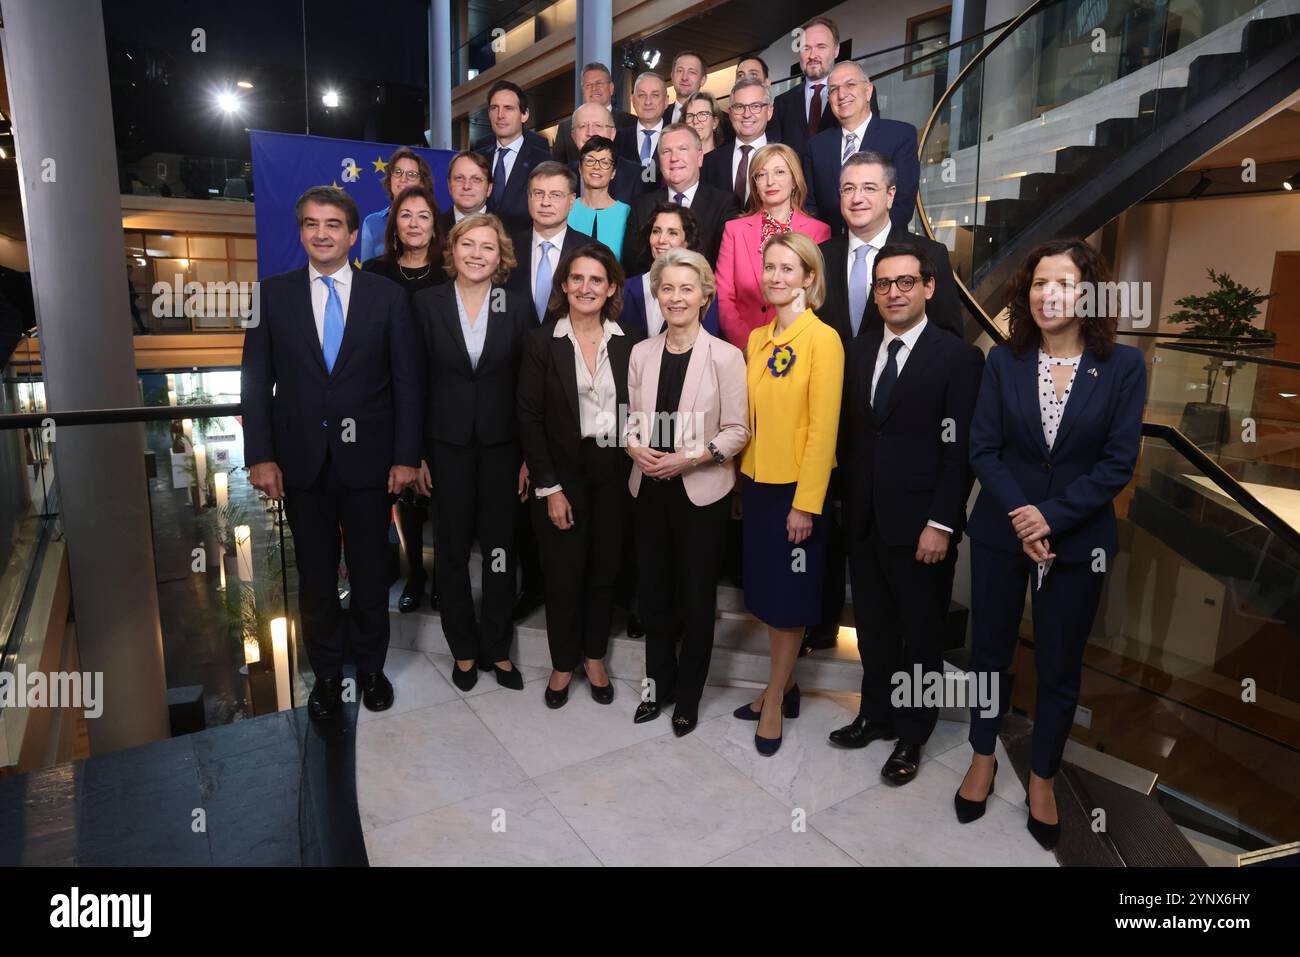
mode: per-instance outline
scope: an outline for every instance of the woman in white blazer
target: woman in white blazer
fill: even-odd
[[[674,704],[673,731],[679,737],[694,729],[711,656],[716,608],[716,587],[721,568],[735,472],[733,460],[749,441],[746,365],[741,350],[703,329],[701,322],[715,297],[714,274],[702,254],[678,247],[657,258],[649,274],[651,290],[666,321],[662,333],[633,347],[628,370],[628,412],[623,443],[634,462],[629,478],[639,573],[639,606],[646,632],[647,687],[633,719],[638,723],[655,719],[664,705]],[[676,636],[682,634],[680,657],[675,653]]]

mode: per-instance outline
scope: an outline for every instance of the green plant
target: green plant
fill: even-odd
[[[1259,289],[1247,287],[1234,281],[1229,275],[1210,268],[1206,271],[1215,288],[1205,295],[1189,295],[1176,300],[1175,305],[1182,308],[1165,318],[1168,322],[1187,326],[1189,335],[1230,339],[1253,338],[1271,342],[1275,339],[1275,332],[1255,326],[1254,321],[1260,314],[1259,305],[1272,298],[1274,294],[1263,294]],[[1219,375],[1229,380],[1237,367],[1232,361],[1213,357],[1204,368],[1207,373],[1207,402],[1212,402]],[[1233,352],[1237,351],[1237,342],[1231,342],[1222,347]]]

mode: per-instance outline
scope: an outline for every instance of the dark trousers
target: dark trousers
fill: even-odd
[[[707,676],[714,641],[717,583],[721,568],[730,513],[730,496],[704,507],[691,502],[680,479],[658,481],[643,477],[632,507],[639,576],[639,603],[646,632],[646,673],[653,683],[653,699],[661,702],[676,701],[678,713],[695,717]],[[677,636],[681,636],[680,659],[676,652]]]
[[[514,443],[459,446],[438,442],[434,451],[433,474],[437,520],[435,553],[442,626],[453,656],[459,660],[477,659],[491,662],[508,659],[512,633],[511,613],[514,600],[515,568],[514,539],[518,476],[522,453]],[[472,544],[478,539],[482,564],[482,612],[476,624],[469,569]]]
[[[923,745],[934,730],[939,708],[908,705],[896,708],[890,699],[894,691],[893,676],[901,672],[908,676],[907,686],[918,696],[922,690],[914,685],[915,667],[919,665],[923,675],[941,674],[944,627],[951,598],[957,551],[951,544],[942,562],[928,564],[915,560],[916,546],[893,546],[883,542],[873,521],[865,538],[852,542],[850,550],[851,575],[858,646],[863,669],[861,713],[866,719],[895,727],[904,743]]]
[[[845,601],[846,569],[848,562],[847,549],[843,525],[843,512],[839,495],[840,470],[836,469],[832,473],[824,510],[827,520],[826,526],[828,535],[825,573],[823,583],[821,623],[810,630],[835,636],[842,621]]]
[[[976,754],[993,755],[1001,720],[1009,699],[1007,672],[1016,650],[1027,585],[1031,589],[1035,663],[1037,684],[1030,767],[1042,779],[1055,776],[1073,722],[1079,694],[1083,654],[1100,600],[1105,573],[1092,571],[1091,562],[1054,562],[1038,590],[1036,564],[1023,554],[1004,552],[973,542],[971,555],[972,577],[972,652],[970,666],[976,675],[998,673],[1000,697],[997,716],[981,717],[979,707],[972,709],[969,739]]]
[[[541,560],[537,535],[531,519],[529,502],[516,503],[516,555],[520,573],[520,593],[526,595],[541,595],[544,590]]]
[[[626,452],[615,446],[602,447],[590,438],[582,442],[579,488],[563,488],[573,510],[573,527],[560,531],[549,519],[546,499],[533,496],[533,521],[543,565],[548,639],[554,670],[573,671],[583,658],[601,659],[605,656],[611,627],[615,590],[620,570],[628,498]]]
[[[311,486],[286,488],[285,511],[293,535],[299,580],[299,610],[309,659],[317,679],[341,675],[346,645],[350,647],[357,671],[382,671],[389,643],[388,589],[385,579],[385,555],[393,498],[384,486],[359,489],[347,489],[337,477],[328,453],[320,474]],[[341,548],[346,558],[350,596],[347,614],[341,609],[338,593],[339,561]]]

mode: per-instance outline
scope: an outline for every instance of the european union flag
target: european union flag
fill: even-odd
[[[297,199],[308,187],[329,184],[344,189],[356,201],[362,220],[373,213],[389,209],[390,199],[382,187],[387,161],[398,145],[274,132],[249,131],[255,186],[255,215],[259,279],[305,266],[307,257],[301,245],[294,209]],[[412,147],[431,167],[436,198],[442,210],[450,206],[446,175],[455,151]],[[354,266],[378,251],[361,250],[361,230],[351,255]]]

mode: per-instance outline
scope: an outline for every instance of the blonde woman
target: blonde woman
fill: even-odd
[[[701,91],[694,94],[686,101],[683,111],[683,120],[697,132],[701,140],[703,153],[707,155],[719,145],[722,138],[721,126],[722,114],[714,97],[707,92]]]
[[[749,427],[752,435],[741,461],[744,526],[744,582],[746,607],[768,627],[771,649],[769,682],[761,697],[733,713],[738,719],[759,721],[754,744],[761,755],[773,755],[781,744],[782,717],[798,717],[799,691],[793,672],[805,627],[819,623],[828,534],[823,509],[835,455],[844,375],[844,352],[838,333],[815,316],[825,296],[824,263],[812,238],[794,231],[770,237],[763,251],[763,295],[774,314],[770,322],[752,331],[746,347]]]
[[[651,267],[649,283],[665,322],[663,332],[632,347],[628,373],[629,412],[623,440],[634,465],[629,478],[639,583],[638,605],[646,631],[646,673],[651,682],[633,717],[637,724],[655,719],[663,706],[676,703],[671,726],[678,737],[694,730],[713,647],[717,580],[720,572],[735,476],[733,460],[749,440],[745,360],[740,350],[704,330],[702,322],[716,291],[713,273],[703,256],[682,247],[667,250]],[[674,648],[681,633],[680,657]]]

